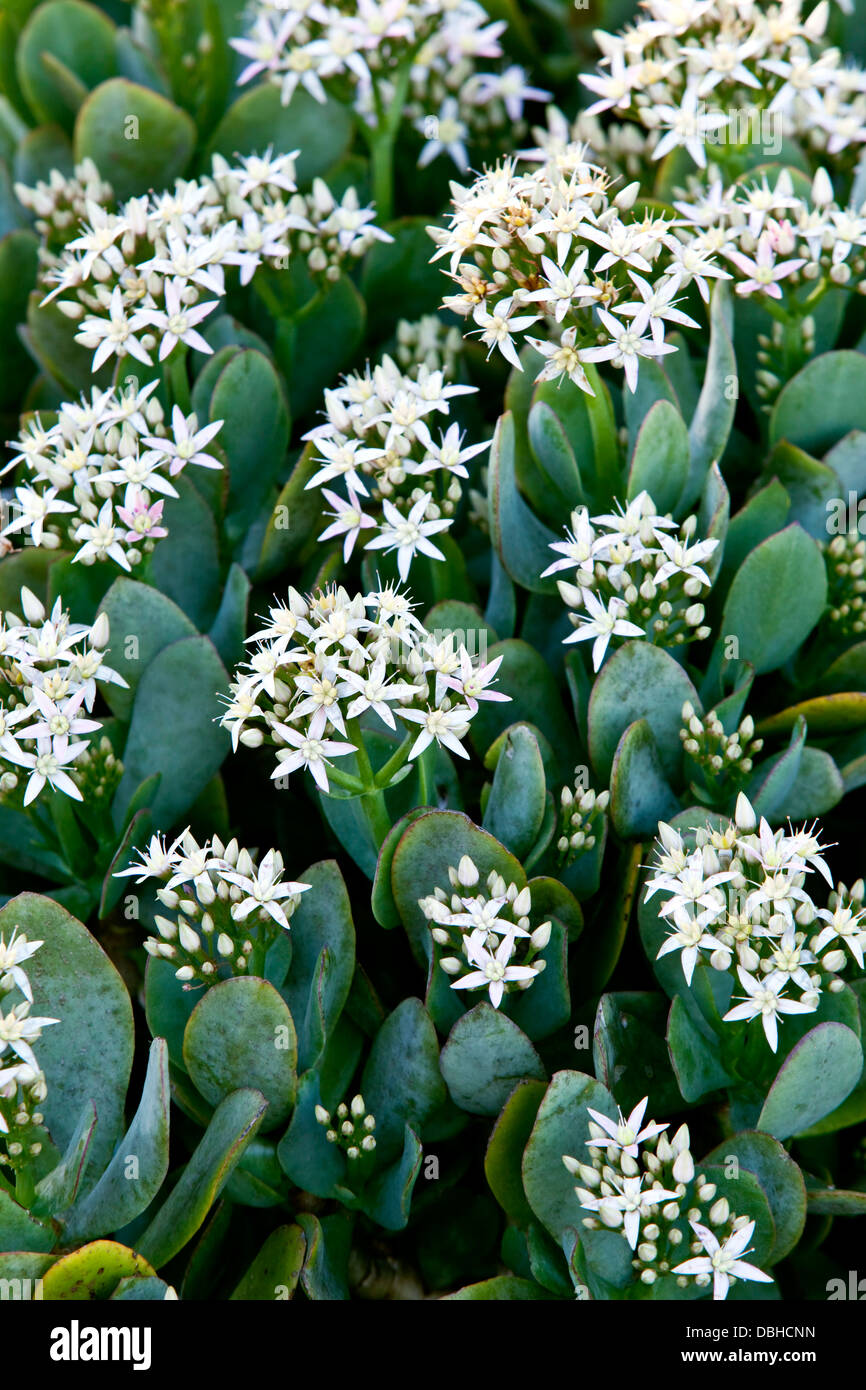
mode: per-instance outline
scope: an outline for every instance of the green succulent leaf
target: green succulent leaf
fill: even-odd
[[[808,363],[782,388],[770,417],[770,443],[785,440],[816,456],[820,456],[850,431],[866,429],[866,359],[860,352],[847,351],[825,352]]]
[[[765,1264],[776,1264],[794,1249],[802,1236],[806,1215],[806,1188],[802,1174],[796,1163],[777,1140],[765,1134],[756,1132],[742,1132],[726,1139],[702,1160],[702,1164],[729,1164],[734,1158],[740,1169],[751,1173],[760,1184],[769,1204],[775,1227],[775,1241]]]
[[[153,657],[139,679],[134,700],[129,732],[123,755],[124,773],[115,797],[115,814],[124,812],[134,791],[155,766],[164,772],[152,805],[153,823],[167,828],[181,817],[212,778],[229,749],[228,735],[212,721],[221,712],[216,693],[228,687],[228,676],[211,641],[202,635],[171,642]]]
[[[658,513],[665,514],[675,508],[685,488],[689,470],[690,447],[688,431],[677,406],[663,399],[655,402],[644,418],[637,436],[629,472],[627,497],[630,502],[643,491],[649,492]]]
[[[405,1000],[385,1020],[375,1038],[363,1073],[362,1093],[369,1112],[375,1116],[377,1153],[387,1158],[401,1147],[407,1125],[421,1135],[427,1121],[445,1101],[446,1092],[439,1066],[439,1052],[435,1029],[421,1001],[411,998]]]
[[[518,1083],[508,1098],[491,1132],[485,1156],[485,1174],[492,1192],[510,1220],[524,1228],[533,1221],[533,1212],[527,1201],[523,1186],[521,1167],[522,1157],[546,1089],[542,1081],[526,1080]]]
[[[183,1060],[195,1085],[208,1102],[215,1106],[244,1085],[255,1087],[268,1101],[268,1110],[261,1127],[267,1131],[285,1123],[294,1102],[297,1077],[297,1040],[292,1014],[276,989],[263,979],[240,977],[224,980],[208,989],[194,1008],[184,1031]]]
[[[288,977],[281,988],[298,1028],[298,1056],[300,1069],[304,1071],[316,1063],[344,1008],[351,987],[355,963],[355,933],[349,897],[341,871],[334,860],[312,865],[300,879],[312,886],[302,896],[291,922],[292,961]]]
[[[232,1301],[261,1301],[291,1298],[297,1286],[306,1253],[306,1238],[300,1225],[280,1226],[268,1236],[259,1252],[230,1296]]]
[[[45,1301],[81,1301],[110,1299],[122,1279],[154,1276],[155,1271],[142,1254],[112,1240],[96,1240],[64,1255],[55,1261],[43,1275],[42,1296]]]
[[[554,578],[542,579],[541,575],[551,562],[550,545],[558,539],[534,514],[520,496],[517,485],[515,453],[517,447],[514,420],[510,412],[499,418],[491,447],[488,478],[489,518],[491,538],[503,567],[515,582],[535,593],[552,593],[556,592]]]
[[[165,1264],[183,1248],[201,1226],[212,1206],[257,1130],[267,1110],[267,1102],[261,1092],[246,1088],[234,1092],[221,1101],[214,1113],[202,1138],[173,1189],[137,1242],[139,1253],[157,1268]]]
[[[260,154],[270,146],[276,154],[299,151],[295,172],[300,185],[322,175],[345,153],[352,136],[353,122],[349,107],[330,98],[323,105],[299,87],[286,107],[281,104],[279,90],[271,84],[259,84],[239,96],[227,110],[209,144],[208,155],[221,154],[230,160],[236,155]]]
[[[733,578],[721,620],[721,631],[725,638],[736,637],[738,644],[738,659],[752,663],[758,675],[777,669],[792,657],[818,622],[826,603],[827,583],[824,562],[818,545],[799,525],[792,524],[762,542],[751,551]],[[792,603],[791,596],[796,593],[798,602]]]
[[[554,1074],[541,1105],[525,1150],[522,1164],[524,1189],[529,1203],[536,1216],[558,1242],[569,1227],[574,1226],[581,1218],[580,1202],[574,1191],[575,1180],[562,1163],[563,1154],[578,1157],[586,1152],[586,1142],[589,1136],[587,1105],[616,1120],[617,1109],[605,1087],[591,1077],[575,1071],[561,1071]]]
[[[262,353],[252,350],[241,350],[232,356],[218,377],[210,399],[209,416],[211,421],[222,420],[222,426],[218,438],[228,463],[229,483],[226,526],[231,538],[236,541],[243,536],[264,504],[284,460],[289,437],[290,421],[282,384],[270,360]]]
[[[52,1250],[56,1243],[56,1230],[51,1224],[39,1220],[13,1198],[4,1188],[0,1188],[0,1277],[40,1277],[27,1275],[7,1275],[6,1252],[33,1252],[34,1255]]]
[[[756,1125],[780,1140],[800,1133],[820,1120],[844,1100],[859,1080],[863,1069],[863,1053],[857,1034],[840,1023],[828,1022],[819,1024],[802,1038],[789,1053],[768,1093]]]
[[[107,1167],[85,1199],[77,1204],[67,1220],[64,1234],[67,1241],[79,1241],[120,1229],[141,1214],[158,1193],[169,1166],[169,1122],[170,1102],[168,1068],[168,1050],[164,1040],[157,1038],[152,1043],[140,1104],[127,1132]]]
[[[524,1079],[543,1080],[546,1074],[535,1048],[519,1027],[510,1018],[483,1001],[457,1020],[442,1051],[441,1070],[450,1094],[457,1105],[473,1114],[491,1115],[498,1114],[514,1087]]]
[[[679,808],[679,803],[664,775],[662,763],[651,727],[648,719],[640,719],[629,725],[618,744],[610,776],[610,815],[613,826],[624,839],[652,835],[661,820],[669,821]]]
[[[35,1015],[60,1019],[58,1025],[46,1028],[39,1042],[39,1061],[48,1081],[48,1094],[43,1106],[46,1125],[56,1146],[66,1148],[74,1137],[86,1106],[92,1101],[99,1119],[90,1144],[88,1174],[98,1175],[104,1170],[120,1135],[133,1052],[133,1020],[129,994],[118,972],[88,930],[59,904],[33,893],[22,893],[0,910],[0,931],[8,940],[15,928],[44,943],[28,964],[28,975],[33,990]]]
[[[523,860],[537,838],[544,817],[546,798],[546,788],[544,768],[538,742],[530,730],[522,726],[516,726],[508,734],[497,762],[491,791],[486,805],[483,826],[518,858]]]
[[[626,643],[606,661],[594,683],[589,704],[589,750],[593,765],[604,783],[610,776],[618,744],[627,728],[637,720],[645,719],[654,737],[662,769],[667,777],[675,778],[681,765],[682,747],[679,733],[682,723],[681,708],[687,699],[700,712],[700,701],[692,683],[682,668],[667,652],[648,643],[636,640]]]
[[[52,0],[35,8],[24,28],[16,49],[16,69],[21,91],[34,115],[45,124],[55,123],[71,131],[76,108],[74,94],[84,93],[113,76],[116,70],[115,53],[115,28],[110,19],[96,6],[76,0]]]
[[[78,111],[74,133],[74,148],[76,163],[91,157],[104,178],[110,182],[117,198],[124,199],[144,193],[153,185],[165,186],[186,170],[196,145],[196,127],[187,113],[158,93],[119,76],[103,82],[92,91]]]

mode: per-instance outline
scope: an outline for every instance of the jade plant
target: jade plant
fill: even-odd
[[[849,7],[829,2],[570,5],[566,0],[342,5],[141,0],[127,9],[72,0],[0,4],[0,313],[5,331],[0,478],[0,1281],[23,1298],[112,1300],[823,1301],[857,1264],[856,1217],[866,1213],[866,893],[858,827],[866,775],[866,215],[866,53]]]

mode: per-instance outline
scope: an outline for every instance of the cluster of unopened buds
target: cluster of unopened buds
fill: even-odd
[[[11,517],[0,534],[4,540],[25,534],[25,543],[50,549],[69,548],[74,561],[87,565],[110,560],[129,573],[168,534],[163,515],[165,503],[180,496],[173,482],[189,464],[219,470],[224,464],[207,450],[223,425],[222,419],[200,426],[196,417],[175,405],[169,425],[156,392],[157,380],[140,389],[135,378],[126,390],[92,388],[89,396],[61,404],[52,423],[45,426],[38,414],[28,420],[11,447],[17,451],[6,469],[19,466],[21,479],[9,508]]]
[[[645,0],[641,17],[618,35],[597,29],[594,36],[604,55],[597,72],[580,78],[596,100],[587,108],[589,116],[610,111],[614,117],[635,121],[647,134],[647,145],[653,161],[683,147],[701,169],[707,165],[706,145],[735,147],[752,140],[777,153],[783,138],[801,138],[813,151],[835,155],[850,149],[855,157],[866,140],[866,74],[824,41],[830,6],[825,0],[806,14],[804,0],[793,0],[767,7],[754,0],[701,0],[697,3],[671,5],[669,0]]]
[[[592,640],[593,670],[600,668],[612,638],[647,638],[658,646],[677,646],[709,636],[703,604],[694,600],[713,582],[702,567],[719,545],[716,539],[694,541],[698,519],[692,515],[678,525],[670,515],[657,516],[651,496],[645,491],[614,513],[590,517],[587,507],[575,508],[565,539],[550,546],[559,556],[542,574],[542,578],[573,569],[575,581],[558,579],[557,585],[575,630],[564,643]]]
[[[172,191],[135,197],[117,205],[112,197],[86,198],[84,218],[56,253],[49,250],[49,238],[42,244],[42,280],[49,290],[42,303],[57,299],[60,311],[78,326],[76,341],[93,352],[93,372],[113,358],[119,363],[130,357],[147,366],[170,356],[179,343],[206,355],[214,351],[200,330],[203,322],[220,309],[226,290],[226,269],[236,269],[241,286],[248,284],[261,264],[283,269],[302,234],[308,267],[315,251],[314,265],[326,276],[341,254],[360,254],[374,238],[391,239],[373,224],[373,210],[361,207],[353,189],[338,204],[323,185],[291,208],[296,189],[294,161],[299,151],[274,156],[269,148],[263,155],[245,156],[232,165],[215,155],[212,175],[176,182]],[[16,194],[26,206],[40,202],[39,191],[17,185]]]
[[[125,680],[104,661],[109,637],[109,620],[103,612],[92,625],[71,623],[59,597],[49,615],[40,600],[28,588],[22,588],[20,596],[23,619],[10,611],[0,617],[0,766],[7,765],[0,779],[0,791],[7,800],[20,792],[20,769],[28,774],[22,802],[26,808],[47,786],[81,802],[83,797],[71,773],[75,762],[87,751],[89,740],[86,736],[101,728],[100,720],[86,717],[94,706],[98,681],[126,686]]]
[[[428,367],[425,362],[402,371],[387,354],[379,365],[344,377],[339,386],[325,392],[325,422],[312,428],[303,438],[313,443],[318,468],[306,486],[321,489],[331,521],[318,540],[341,539],[344,562],[348,562],[358,539],[368,532],[363,549],[395,552],[401,581],[406,582],[416,553],[438,561],[446,558],[433,539],[450,528],[461,496],[461,481],[468,478],[467,462],[489,447],[489,441],[465,446],[458,422],[433,427],[434,419],[449,418],[452,398],[476,391],[475,387],[451,382],[446,369]]]
[[[32,186],[19,183],[14,188],[19,202],[34,215],[34,229],[42,240],[38,253],[41,264],[47,267],[55,264],[54,259],[87,216],[88,206],[94,203],[107,206],[113,198],[113,188],[101,175],[92,159],[85,158],[74,166],[71,176],[54,167],[46,180],[39,180]]]
[[[536,379],[561,381],[566,376],[587,394],[596,394],[586,368],[605,361],[622,370],[629,389],[635,391],[641,358],[658,358],[676,350],[665,338],[666,326],[698,326],[678,305],[682,293],[693,282],[708,301],[710,279],[731,277],[711,254],[697,244],[693,231],[662,215],[630,216],[640,186],[634,182],[613,195],[609,173],[586,160],[586,147],[575,142],[550,158],[546,150],[524,151],[520,157],[505,157],[466,188],[452,184],[454,210],[447,227],[427,229],[437,248],[432,259],[448,258],[448,273],[458,289],[442,303],[475,325],[466,331],[478,335],[490,354],[496,348],[513,367],[523,370],[518,348],[525,341],[545,358]],[[546,331],[535,338],[527,332],[536,325]]]
[[[573,790],[570,786],[563,787],[560,796],[558,850],[561,865],[569,865],[579,856],[594,849],[597,843],[600,826],[609,804],[610,794],[608,790],[598,793],[581,785],[586,770],[579,766],[575,771],[578,779]]]
[[[769,414],[778,395],[794,364],[801,358],[804,362],[815,352],[816,319],[809,314],[796,323],[800,342],[792,344],[790,332],[787,325],[777,319],[772,324],[769,333],[760,333],[756,336],[758,369],[755,374],[755,391],[761,402],[760,408],[763,414]],[[798,312],[796,298],[791,302],[794,313]]]
[[[90,806],[100,805],[109,810],[115,792],[122,778],[124,767],[122,762],[116,755],[110,739],[104,734],[98,741],[90,744],[72,766],[70,775],[81,793],[83,801]]]
[[[33,994],[25,966],[44,943],[40,940],[31,940],[16,927],[8,940],[0,932],[0,1134],[3,1138],[3,1149],[0,1153],[0,1163],[17,1170],[39,1155],[42,1149],[42,1141],[37,1132],[44,1123],[41,1107],[47,1095],[47,1084],[33,1049],[33,1044],[38,1042],[45,1027],[58,1023],[58,1019],[32,1015]],[[4,997],[15,989],[24,997],[7,1011],[2,1008]]]
[[[504,701],[511,697],[491,689],[502,657],[478,667],[463,646],[456,648],[451,633],[441,638],[427,631],[413,613],[410,598],[393,585],[371,593],[350,595],[342,586],[320,590],[306,598],[290,587],[287,601],[271,608],[266,625],[249,637],[250,659],[236,671],[221,723],[231,731],[233,747],[272,745],[278,752],[272,778],[285,778],[298,769],[307,768],[321,791],[330,791],[329,778],[356,795],[386,788],[408,761],[416,759],[433,743],[463,758],[469,757],[462,743],[482,700]],[[396,716],[410,727],[391,759],[373,775],[358,719],[375,713],[377,725],[397,733]],[[353,755],[360,777],[334,767],[332,759]]]
[[[344,1102],[339,1105],[333,1115],[321,1105],[315,1105],[316,1120],[326,1129],[326,1139],[343,1151],[348,1159],[355,1164],[363,1155],[372,1153],[376,1147],[374,1132],[376,1125],[375,1117],[367,1112],[363,1096],[357,1093],[348,1105]]]
[[[743,991],[738,1002],[724,1014],[724,1021],[736,1023],[760,1019],[770,1049],[778,1050],[778,1026],[785,1016],[816,1012],[824,990],[834,994],[844,988],[840,975],[853,959],[863,972],[866,929],[862,880],[850,891],[833,883],[815,827],[773,831],[741,792],[737,799],[735,816],[723,829],[697,829],[694,850],[688,850],[680,833],[668,824],[659,823],[659,839],[645,893],[645,901],[662,892],[659,914],[670,929],[657,957],[679,952],[684,978],[690,987],[698,964],[730,974]],[[816,870],[832,889],[827,907],[818,907],[807,888],[808,876]]]
[[[282,854],[271,848],[258,863],[256,853],[239,847],[236,838],[225,844],[216,836],[200,845],[187,828],[170,845],[156,834],[146,849],[137,851],[140,859],[114,875],[133,878],[138,885],[154,878],[163,885],[155,890],[158,903],[172,916],[154,915],[157,936],[148,937],[143,946],[150,956],[169,961],[186,989],[214,983],[225,976],[248,974],[251,958],[260,973],[268,950],[283,930],[290,930],[290,920],[309,884],[284,880]]]
[[[828,597],[824,621],[834,637],[844,638],[861,636],[866,629],[866,541],[856,528],[837,535],[823,545],[828,584]]]
[[[439,965],[450,976],[461,976],[452,981],[452,989],[487,990],[491,1004],[498,1009],[506,993],[525,990],[544,969],[547,962],[537,957],[550,941],[551,923],[546,921],[533,928],[531,924],[532,905],[530,888],[506,882],[500,873],[491,871],[482,890],[477,891],[481,874],[469,855],[463,855],[456,867],[449,867],[450,893],[439,887],[419,901],[419,907],[429,923],[433,940],[440,949]]]
[[[393,355],[399,367],[405,372],[424,366],[430,373],[441,372],[444,378],[453,381],[457,375],[459,360],[463,353],[464,341],[457,325],[448,325],[439,314],[426,314],[417,320],[399,320],[396,331],[396,345]]]
[[[701,772],[702,799],[722,803],[729,800],[733,792],[737,792],[752,770],[754,757],[763,746],[763,740],[754,736],[754,720],[747,714],[731,734],[726,733],[722,722],[714,711],[702,716],[698,715],[690,700],[683,704],[681,715],[683,724],[679,732],[684,751]]]
[[[593,1214],[583,1219],[585,1230],[607,1229],[620,1231],[633,1253],[632,1265],[641,1284],[649,1286],[670,1275],[682,1289],[693,1279],[699,1287],[713,1286],[713,1299],[724,1300],[731,1285],[739,1279],[770,1283],[772,1277],[744,1260],[756,1223],[732,1213],[727,1198],[717,1195],[717,1185],[695,1169],[688,1126],[683,1123],[671,1140],[666,1134],[667,1123],[643,1122],[648,1100],[645,1096],[625,1118],[620,1111],[616,1120],[587,1106],[590,1135],[586,1159],[563,1154],[564,1167],[581,1183],[575,1190],[583,1208]],[[693,1258],[681,1259],[688,1250]]]

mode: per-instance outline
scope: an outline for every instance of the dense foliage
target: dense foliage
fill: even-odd
[[[590,9],[567,0],[103,0],[0,2],[0,404],[6,447],[0,538],[0,1277],[49,1299],[821,1299],[847,1296],[857,1217],[866,1213],[866,910],[860,826],[866,777],[866,527],[866,29],[859,0],[609,0]]]

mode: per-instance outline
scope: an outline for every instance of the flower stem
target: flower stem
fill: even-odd
[[[394,217],[394,151],[399,124],[403,117],[414,54],[397,71],[394,81],[394,89],[390,104],[386,107],[382,101],[378,88],[374,85],[374,97],[377,120],[376,126],[372,128],[362,125],[371,153],[371,182],[378,223],[389,221]]]
[[[385,789],[390,785],[396,772],[402,768],[407,760],[409,752],[413,742],[413,734],[409,731],[397,750],[378,772],[375,777],[375,783],[378,788]]]
[[[355,794],[362,794],[364,790],[364,784],[360,779],[333,766],[329,766],[328,771],[329,782],[335,783],[342,788]]]
[[[170,391],[173,404],[177,404],[186,415],[191,410],[191,400],[187,369],[187,347],[181,343],[171,354],[167,363],[167,385]]]
[[[357,720],[348,720],[347,725],[347,735],[356,748],[358,772],[364,787],[360,800],[377,848],[381,846],[391,827],[391,818],[386,807],[383,790],[378,786],[368,753],[363,741],[363,735]]]
[[[15,1200],[27,1210],[32,1205],[36,1194],[34,1181],[28,1167],[25,1166],[16,1170],[15,1187]]]
[[[416,764],[418,771],[419,784],[418,791],[418,806],[425,806],[429,804],[429,790],[427,772],[426,759],[427,749],[419,755]]]

